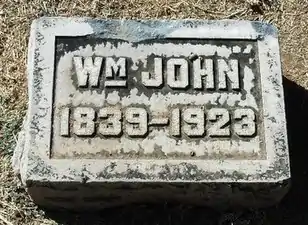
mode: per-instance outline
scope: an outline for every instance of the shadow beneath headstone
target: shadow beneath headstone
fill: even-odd
[[[261,225],[265,224],[278,225],[303,225],[308,224],[308,145],[308,91],[289,80],[284,77],[284,85],[288,133],[292,178],[292,186],[286,197],[277,205],[266,209],[226,212],[218,212],[207,208],[193,207],[182,205],[172,205],[168,204],[154,205],[131,205],[105,210],[99,213],[80,213],[54,212],[46,211],[46,215],[60,224],[80,224],[129,225],[188,225]]]
[[[183,206],[179,206],[163,204],[161,205],[132,205],[109,209],[104,210],[99,213],[86,213],[80,214],[68,213],[58,213],[48,214],[54,219],[61,224],[75,224],[82,225],[95,224],[126,225],[144,225],[149,224],[153,225],[190,224],[204,224],[204,221],[216,221],[217,213],[209,209],[205,211],[204,208],[191,208]],[[213,225],[217,223],[208,223],[206,224]]]
[[[274,222],[270,223],[276,225],[303,225],[308,224],[308,149],[308,91],[295,83],[285,78],[284,79],[284,86],[286,110],[289,147],[291,166],[291,175],[292,177],[291,182],[292,186],[288,194],[278,206],[266,210],[268,218]]]

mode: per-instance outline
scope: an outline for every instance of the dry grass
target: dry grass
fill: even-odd
[[[168,18],[173,19],[188,18],[211,19],[238,19],[261,20],[271,22],[279,28],[284,75],[289,79],[304,87],[308,88],[308,0],[228,0],[217,1],[213,0],[133,0],[124,1],[116,0],[42,0],[0,0],[0,134],[0,224],[58,224],[45,216],[43,212],[37,209],[31,202],[13,174],[10,165],[10,158],[15,142],[16,136],[26,109],[27,100],[26,79],[26,67],[27,41],[31,21],[40,16],[85,16],[105,18]],[[250,219],[233,224],[273,224],[263,219],[257,223]]]

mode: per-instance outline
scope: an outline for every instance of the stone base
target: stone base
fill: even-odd
[[[39,183],[28,181],[27,184],[29,194],[36,203],[44,208],[77,210],[78,211],[96,210],[113,207],[137,203],[138,204],[163,203],[168,202],[168,203],[185,204],[195,206],[204,206],[211,207],[218,210],[225,210],[237,208],[254,208],[267,207],[279,202],[288,189],[288,182],[284,182],[280,184],[213,184],[215,183],[201,184],[169,183],[118,183],[114,182],[106,183],[89,183],[83,184],[75,182],[67,183]]]

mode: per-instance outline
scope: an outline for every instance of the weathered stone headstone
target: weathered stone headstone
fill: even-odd
[[[281,69],[277,31],[273,26],[259,22],[237,21],[207,21],[191,20],[169,21],[143,21],[48,18],[42,18],[33,22],[29,46],[28,76],[29,80],[29,110],[14,156],[14,165],[32,198],[39,204],[48,207],[81,208],[98,208],[133,202],[169,201],[203,205],[222,206],[238,205],[245,206],[261,206],[275,203],[285,194],[290,176]]]

